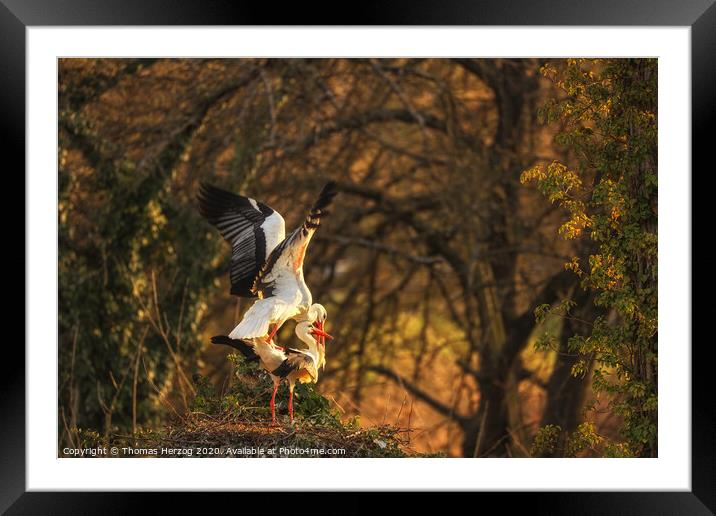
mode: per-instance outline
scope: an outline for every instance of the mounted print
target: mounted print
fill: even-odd
[[[58,125],[58,457],[367,458],[659,457],[658,238],[658,58],[400,58],[60,58],[57,65]]]

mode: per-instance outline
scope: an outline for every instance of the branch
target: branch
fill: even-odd
[[[379,62],[375,60],[371,60],[370,63],[372,67],[381,78],[385,81],[398,97],[408,110],[417,123],[423,128],[425,125],[425,121],[422,114],[417,111],[405,94],[398,85],[395,80],[385,74]]]
[[[336,120],[329,126],[314,131],[310,135],[295,143],[289,151],[293,153],[303,152],[320,140],[340,131],[352,129],[359,129],[374,123],[387,122],[399,122],[409,124],[417,124],[415,116],[407,109],[397,109],[379,108],[373,110],[367,111],[351,116]],[[427,127],[447,134],[447,128],[444,121],[433,115],[426,113],[420,113],[423,123],[422,127]]]
[[[415,216],[415,205],[405,204],[415,202],[411,200],[396,200],[386,195],[384,191],[349,182],[339,182],[340,191],[373,200],[381,206],[386,214],[411,226],[422,239],[431,253],[442,256],[451,266],[465,288],[467,288],[467,267],[461,256],[451,247],[445,234],[427,225]]]
[[[379,365],[366,366],[366,370],[371,371],[388,378],[397,383],[439,413],[444,416],[454,420],[463,427],[468,423],[469,419],[464,416],[455,413],[453,409],[439,401],[396,372],[392,370]]]
[[[577,277],[572,271],[562,270],[551,278],[530,305],[531,308],[525,311],[522,315],[509,319],[505,321],[505,326],[511,328],[505,346],[508,351],[507,356],[512,356],[517,353],[526,341],[526,336],[528,336],[535,324],[535,318],[532,307],[552,302],[559,297],[557,292],[565,290],[573,286],[577,283]]]
[[[463,371],[469,374],[474,377],[478,381],[483,381],[488,377],[478,370],[474,369],[465,359],[457,359],[456,363]]]
[[[391,255],[400,257],[415,263],[423,265],[432,265],[444,260],[438,256],[425,256],[413,255],[391,246],[363,238],[351,238],[335,235],[316,235],[315,239],[319,241],[331,241],[350,246],[358,246],[383,252]]]

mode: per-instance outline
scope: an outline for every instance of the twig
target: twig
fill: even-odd
[[[475,450],[473,455],[475,458],[479,457],[479,452],[481,447],[484,430],[484,427],[489,406],[489,400],[485,400],[485,407],[482,415],[480,424],[480,428],[476,442]]]

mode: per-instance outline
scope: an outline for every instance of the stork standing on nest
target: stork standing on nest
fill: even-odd
[[[301,226],[285,238],[285,221],[279,213],[267,205],[254,199],[234,194],[207,184],[202,184],[198,196],[200,213],[219,230],[223,237],[232,247],[230,276],[231,282],[231,294],[241,297],[259,298],[244,315],[241,321],[228,336],[232,339],[243,340],[266,337],[266,342],[271,343],[276,333],[285,321],[292,318],[299,322],[315,319],[318,315],[309,289],[304,280],[303,265],[307,247],[337,192],[336,182],[330,182],[325,185]]]
[[[305,383],[316,383],[318,379],[318,370],[321,365],[321,356],[325,357],[324,345],[320,343],[324,338],[333,338],[324,331],[313,326],[313,321],[302,321],[296,325],[295,333],[308,347],[308,349],[282,348],[277,347],[261,338],[247,339],[233,339],[227,336],[216,336],[211,339],[212,343],[228,345],[238,350],[249,361],[258,361],[261,367],[268,372],[272,379],[274,387],[270,402],[272,425],[276,425],[275,406],[275,396],[282,380],[287,379],[289,387],[289,400],[288,407],[291,424],[294,422],[293,403],[293,395],[296,382]]]

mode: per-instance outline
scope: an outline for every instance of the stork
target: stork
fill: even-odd
[[[242,340],[266,337],[266,342],[271,343],[278,329],[290,318],[298,322],[312,320],[312,295],[304,280],[303,264],[307,247],[337,192],[336,182],[329,182],[324,186],[301,226],[285,238],[285,221],[279,213],[267,205],[254,199],[234,194],[207,184],[202,184],[198,196],[200,213],[217,228],[223,237],[232,247],[232,253],[230,273],[232,295],[259,299],[247,310],[242,319],[229,335],[231,339]]]
[[[323,339],[333,337],[317,327],[313,327],[311,321],[307,320],[297,324],[295,330],[296,335],[307,345],[309,349],[281,348],[261,338],[245,339],[233,339],[228,336],[218,336],[212,337],[211,342],[215,344],[222,344],[230,346],[242,353],[247,361],[258,361],[260,366],[269,373],[274,385],[272,396],[270,402],[272,425],[276,425],[275,406],[275,396],[282,380],[287,379],[289,387],[289,400],[288,407],[291,425],[294,421],[293,406],[293,393],[296,382],[305,383],[316,383],[318,379],[318,370],[320,366],[320,345],[314,336]]]

